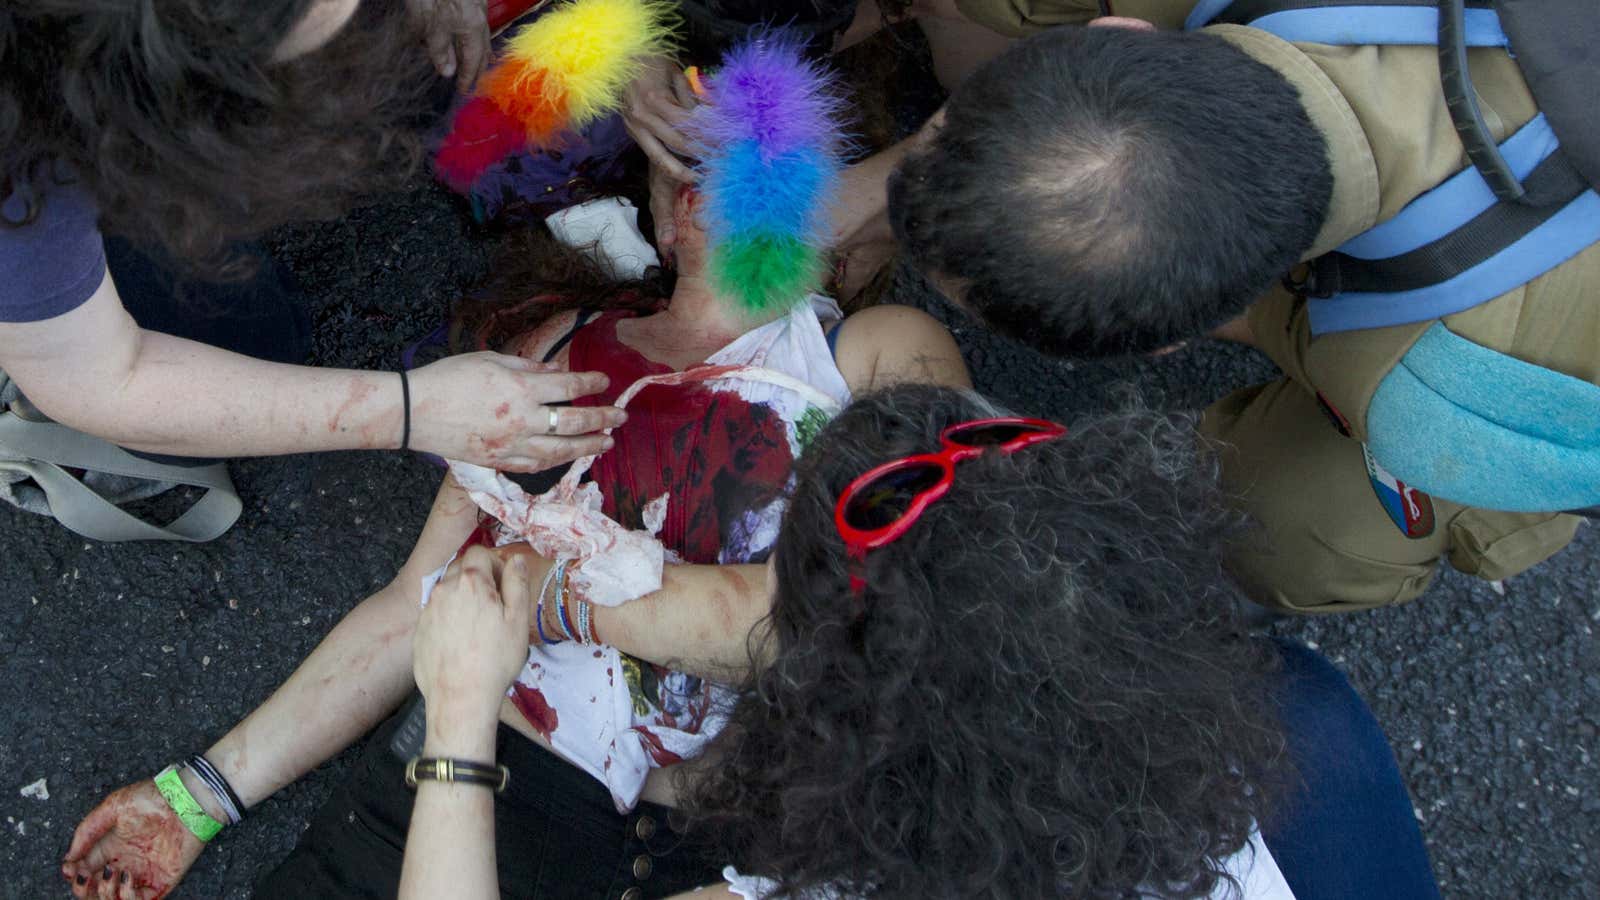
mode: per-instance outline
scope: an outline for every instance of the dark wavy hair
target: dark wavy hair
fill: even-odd
[[[927,149],[908,158],[891,178],[888,213],[903,250],[919,270],[962,280],[964,304],[1000,332],[1052,354],[1090,356],[1148,352],[1198,336],[1238,315],[1312,246],[1326,213],[1333,182],[1324,140],[1287,79],[1220,38],[1206,33],[1138,32],[1120,28],[1061,27],[1024,40],[976,72],[950,97],[944,125]]]
[[[20,193],[27,211],[17,226],[36,217],[54,179],[83,181],[98,203],[105,228],[138,240],[157,243],[204,269],[225,263],[229,243],[287,221],[338,216],[360,197],[396,185],[413,171],[421,156],[421,131],[431,123],[429,93],[437,83],[418,35],[406,18],[404,4],[364,0],[350,22],[325,46],[290,61],[275,62],[271,55],[314,0],[12,0],[0,8],[0,194]]]
[[[598,264],[586,248],[565,246],[543,226],[516,230],[506,235],[493,251],[489,277],[454,303],[450,324],[450,347],[454,352],[501,351],[561,312],[584,309],[594,312],[631,311],[643,317],[663,309],[669,303],[676,280],[675,272],[652,266],[638,279],[619,279]]]
[[[716,746],[683,782],[689,817],[743,870],[776,879],[788,895],[825,884],[871,897],[1129,897],[1140,887],[1176,897],[1204,896],[1226,877],[1218,861],[1241,849],[1281,778],[1282,745],[1262,676],[1277,664],[1270,643],[1248,635],[1236,619],[1236,590],[1221,570],[1221,545],[1237,526],[1216,485],[1216,462],[1197,450],[1194,431],[1183,422],[1139,411],[1076,425],[1067,436],[1008,456],[992,452],[961,465],[948,494],[931,506],[905,537],[867,556],[865,601],[852,598],[846,554],[833,522],[834,500],[855,475],[890,458],[937,449],[941,427],[994,412],[971,394],[933,387],[900,387],[859,400],[829,424],[804,454],[775,552],[777,590],[765,637],[753,638],[756,658],[772,659],[744,689]]]

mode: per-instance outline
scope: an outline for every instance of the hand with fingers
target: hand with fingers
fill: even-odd
[[[488,351],[449,357],[411,372],[411,448],[506,471],[535,472],[610,448],[612,440],[602,432],[624,423],[627,414],[613,407],[579,407],[558,405],[606,389],[608,378],[597,372],[570,373],[553,366]]]
[[[649,209],[654,228],[654,241],[657,252],[664,265],[670,268],[675,265],[676,224],[674,220],[675,194],[680,183],[655,165],[649,165],[648,172]]]
[[[486,66],[490,46],[490,35],[487,13],[487,0],[406,0],[411,15],[424,29],[429,54],[441,76],[456,78],[458,90],[466,94]]]
[[[696,175],[685,159],[693,157],[693,149],[680,127],[699,101],[676,62],[670,56],[658,55],[645,60],[641,72],[625,89],[622,115],[627,130],[652,163],[651,197],[652,208],[662,199],[669,210],[677,185],[696,182]],[[672,238],[671,218],[657,219],[658,250],[670,249]],[[657,169],[663,177],[658,180],[653,176]]]
[[[530,621],[531,583],[529,560],[521,555],[506,558],[482,546],[473,546],[452,563],[420,616],[414,638],[413,663],[416,682],[427,701],[429,735],[447,744],[458,730],[494,727],[503,693],[521,670],[528,653]]]
[[[522,668],[528,653],[530,567],[522,557],[506,562],[485,547],[472,546],[450,564],[418,620],[412,644],[414,678],[426,701],[427,713],[422,758],[488,766],[496,765],[496,732],[505,690]],[[494,840],[494,796],[481,785],[449,784],[419,779],[407,839],[399,893],[400,898],[499,897]]]
[[[97,898],[101,900],[159,900],[167,895],[193,864],[205,845],[186,828],[151,779],[121,788],[102,801],[77,828],[61,869],[75,898]]]

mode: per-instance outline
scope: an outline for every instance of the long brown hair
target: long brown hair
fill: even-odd
[[[223,268],[229,243],[287,221],[339,216],[359,198],[402,183],[421,159],[422,133],[432,120],[429,92],[438,83],[403,4],[365,0],[347,25],[325,47],[286,62],[274,62],[272,53],[313,0],[148,0],[108,3],[98,0],[13,0],[0,7],[0,180],[21,196],[24,215],[5,224],[19,226],[37,216],[53,185],[63,177],[78,180],[95,196],[107,230],[161,245],[202,269]]]

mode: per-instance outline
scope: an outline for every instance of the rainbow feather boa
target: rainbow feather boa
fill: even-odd
[[[442,181],[463,192],[490,166],[526,146],[549,147],[565,132],[579,130],[618,108],[625,87],[638,75],[643,58],[670,49],[670,24],[673,6],[666,0],[573,0],[521,28],[506,44],[498,62],[483,75],[473,96],[457,110],[451,129],[435,155],[435,167]]]
[[[830,203],[836,191],[843,149],[839,124],[842,108],[832,73],[802,56],[803,41],[779,30],[758,33],[729,51],[707,85],[707,101],[689,119],[687,130],[696,146],[708,219],[711,281],[720,294],[737,299],[746,310],[758,313],[794,306],[822,282]]]

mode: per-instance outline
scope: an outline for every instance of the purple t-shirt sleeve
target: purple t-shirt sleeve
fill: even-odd
[[[102,282],[106,265],[96,206],[92,196],[79,184],[59,185],[47,182],[40,188],[41,207],[34,221],[19,227],[0,222],[0,322],[17,323],[41,321],[69,312],[87,300]],[[20,220],[24,210],[21,198],[15,194],[0,202],[0,209],[8,223]]]

